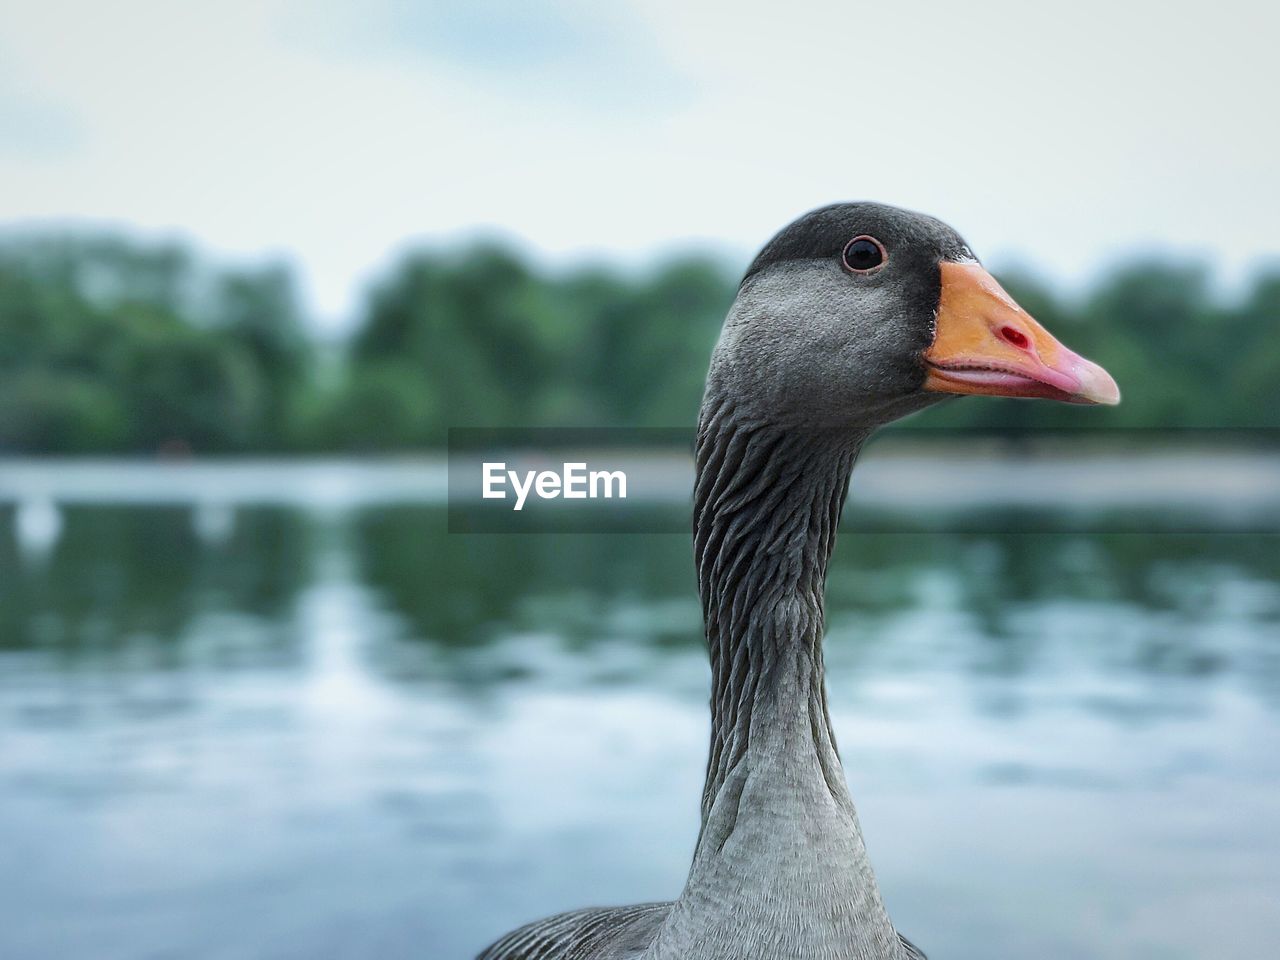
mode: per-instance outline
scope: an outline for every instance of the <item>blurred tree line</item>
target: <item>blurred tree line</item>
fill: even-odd
[[[693,424],[711,346],[734,294],[737,276],[713,258],[683,257],[638,275],[602,267],[546,272],[502,246],[482,245],[450,253],[416,252],[401,259],[368,291],[355,333],[337,348],[314,340],[287,266],[216,270],[179,245],[145,245],[117,237],[25,236],[0,242],[0,453],[203,453],[399,451],[440,446],[449,426],[685,426]],[[1012,432],[1049,426],[1274,428],[1280,424],[1280,269],[1260,272],[1231,303],[1215,295],[1208,272],[1185,264],[1150,261],[1120,267],[1080,297],[1065,298],[1028,274],[1002,276],[1013,295],[1072,347],[1104,364],[1120,382],[1126,401],[1117,408],[1084,412],[1070,406],[986,400],[943,404],[905,423],[902,429],[963,427]]]

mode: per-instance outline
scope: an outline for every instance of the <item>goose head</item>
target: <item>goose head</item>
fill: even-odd
[[[763,248],[749,267],[721,333],[708,376],[708,399],[727,401],[752,421],[790,427],[871,429],[955,394],[1040,398],[1087,404],[1117,404],[1120,390],[1107,371],[1064,346],[1022,309],[985,269],[957,231],[935,218],[877,203],[843,203],[812,211],[787,226]]]

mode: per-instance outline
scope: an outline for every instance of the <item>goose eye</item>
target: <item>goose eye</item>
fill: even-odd
[[[852,272],[865,273],[872,271],[883,265],[887,258],[887,253],[881,243],[873,237],[863,235],[854,238],[845,246],[842,257],[844,267]]]

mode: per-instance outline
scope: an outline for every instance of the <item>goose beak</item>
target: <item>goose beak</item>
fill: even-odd
[[[944,261],[940,264],[942,285],[933,343],[923,355],[928,371],[923,389],[944,393],[1056,399],[1065,402],[1113,405],[1120,401],[1119,389],[1113,378],[1100,366],[1067,349],[1020,307],[989,273],[978,264]]]

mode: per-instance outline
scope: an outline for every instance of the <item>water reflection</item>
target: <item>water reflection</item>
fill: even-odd
[[[573,643],[590,643],[600,638],[600,622],[608,605],[629,602],[648,606],[673,597],[690,603],[696,619],[680,621],[681,635],[690,640],[689,627],[697,634],[697,603],[691,592],[693,570],[687,538],[675,535],[446,535],[443,512],[437,507],[405,506],[364,513],[357,520],[358,548],[363,576],[372,587],[382,591],[424,639],[447,646],[465,647],[484,643],[512,630],[546,629]],[[662,640],[661,625],[642,617],[621,627],[636,626],[640,639]]]
[[[188,507],[137,508],[73,506],[60,510],[61,534],[46,556],[34,561],[21,547],[21,510],[0,522],[0,642],[11,647],[56,650],[59,660],[133,658],[146,648],[156,665],[178,666],[188,654],[217,660],[242,655],[256,664],[264,654],[256,642],[233,655],[230,637],[224,650],[185,651],[182,640],[191,638],[192,620],[200,616],[256,617],[271,622],[286,613],[300,586],[308,580],[307,521],[303,513],[275,508],[245,508],[238,528],[212,540],[198,536]]]
[[[1057,643],[1070,643],[1070,659],[1097,672],[1133,674],[1150,678],[1228,675],[1233,681],[1275,701],[1280,689],[1273,644],[1262,642],[1280,622],[1280,537],[1236,534],[1140,534],[904,533],[847,531],[830,570],[828,589],[834,643],[877,643],[899,621],[921,615],[955,620],[948,630],[965,641],[947,670],[1016,677],[1043,670]],[[671,535],[602,537],[569,534],[454,536],[444,534],[438,509],[402,507],[363,514],[355,523],[362,579],[405,619],[408,636],[444,649],[481,647],[518,635],[554,636],[567,649],[634,644],[656,647],[701,647],[700,624],[687,538]],[[903,644],[896,669],[938,666],[918,640]]]
[[[66,507],[42,557],[24,549],[20,510],[0,510],[0,876],[13,878],[0,902],[0,957],[464,957],[511,923],[563,907],[675,895],[692,845],[706,739],[706,674],[687,536],[447,536],[441,508],[395,505],[319,513],[291,508],[210,505],[199,507]],[[1222,942],[1264,956],[1280,934],[1280,841],[1270,827],[1280,795],[1280,557],[1276,537],[1236,534],[994,533],[845,533],[830,574],[829,681],[841,745],[895,920],[938,956],[986,958],[991,942],[1034,957],[1220,957]]]

